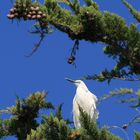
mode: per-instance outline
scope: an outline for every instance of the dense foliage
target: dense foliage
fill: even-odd
[[[77,130],[70,126],[71,122],[69,120],[65,120],[62,116],[62,105],[56,108],[54,108],[52,104],[49,102],[45,100],[46,94],[47,93],[41,92],[37,92],[30,95],[30,96],[25,99],[21,99],[17,98],[16,103],[14,106],[10,107],[5,110],[1,110],[1,113],[10,113],[10,117],[9,119],[1,120],[0,123],[0,138],[10,135],[11,136],[15,136],[20,140],[25,140],[23,139],[32,140],[98,140],[110,140],[121,140],[119,137],[115,136],[109,132],[106,128],[99,129],[94,121],[90,119],[90,118],[86,113],[81,110],[81,115],[80,119],[82,123],[82,128]],[[42,108],[49,112],[49,115],[42,114],[42,116],[40,116],[40,112]],[[36,120],[39,118],[41,119],[41,123],[40,123]],[[136,138],[138,135],[138,133],[136,133]]]
[[[31,32],[39,34],[41,38],[39,42],[36,46],[31,54],[36,51],[44,37],[48,33],[52,32],[52,27],[56,28],[61,31],[67,34],[73,40],[75,40],[76,45],[74,45],[72,51],[70,59],[70,63],[75,60],[76,50],[78,49],[77,45],[80,40],[84,40],[92,42],[103,42],[106,46],[104,49],[104,53],[115,60],[116,60],[116,65],[111,71],[105,70],[98,75],[90,76],[86,76],[86,79],[96,79],[100,81],[108,80],[109,82],[113,78],[126,79],[131,81],[140,80],[140,61],[139,63],[140,55],[140,34],[137,25],[133,24],[127,25],[124,19],[116,14],[108,12],[104,12],[100,11],[99,7],[94,1],[90,0],[85,0],[86,5],[82,6],[78,0],[74,0],[73,2],[69,0],[44,0],[44,3],[42,4],[38,2],[29,0],[16,0],[14,7],[10,11],[8,15],[8,19],[27,20],[35,20],[36,24],[34,26],[35,30]],[[125,1],[127,0],[122,0],[122,1],[130,11],[131,13],[138,22],[140,21],[140,13],[133,8],[130,4]],[[63,8],[63,5],[67,5],[70,9]]]

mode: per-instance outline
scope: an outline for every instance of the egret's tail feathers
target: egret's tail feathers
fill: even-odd
[[[95,109],[92,117],[96,122],[96,118],[97,120],[99,116],[99,111],[96,109]]]
[[[95,119],[98,119],[99,115],[99,112],[96,108],[95,113]]]

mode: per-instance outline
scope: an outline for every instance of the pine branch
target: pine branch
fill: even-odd
[[[52,104],[46,101],[45,102],[45,98],[47,94],[44,92],[37,92],[31,95],[27,98],[22,100],[18,97],[17,98],[16,105],[8,108],[9,109],[3,110],[1,110],[1,113],[9,113],[13,116],[8,119],[5,119],[2,123],[2,130],[6,133],[2,135],[14,135],[20,140],[26,139],[27,134],[30,133],[31,129],[37,129],[35,128],[39,125],[37,121],[36,122],[36,118],[38,118],[39,112],[39,110],[44,108],[45,109],[52,109],[54,108]]]
[[[135,131],[134,135],[135,133],[135,140],[139,140],[140,138],[140,133],[136,131]]]
[[[82,126],[83,131],[82,135],[81,135],[83,139],[88,140],[121,140],[120,138],[114,135],[110,132],[109,132],[107,127],[105,128],[100,129],[98,128],[96,123],[95,120],[91,120],[90,116],[86,113],[80,108],[80,119]]]
[[[133,93],[135,92],[131,89],[125,88],[121,88],[110,92],[109,94],[105,94],[104,96],[99,99],[99,103],[101,103],[103,101],[115,96],[122,96],[134,94],[136,95],[136,93]],[[131,96],[131,98],[132,98],[132,97]]]
[[[122,0],[122,2],[123,2],[130,12],[139,23],[140,21],[140,12],[133,8],[132,5],[129,4],[126,0]]]
[[[104,77],[102,81],[106,79],[110,82],[111,79],[117,79],[133,81],[140,81],[139,77],[135,79],[128,77],[135,75],[139,76],[140,72],[140,65],[139,61],[140,55],[140,34],[135,24],[131,24],[129,27],[123,18],[115,14],[108,12],[104,12],[100,11],[96,3],[90,0],[85,0],[87,6],[83,6],[76,0],[73,3],[69,0],[64,1],[50,0],[46,0],[44,5],[37,2],[33,2],[29,1],[28,3],[24,1],[16,1],[16,5],[14,7],[10,12],[8,16],[9,19],[28,20],[32,19],[33,20],[40,21],[43,23],[47,23],[53,26],[57,29],[68,34],[69,38],[73,40],[84,40],[92,42],[102,42],[107,45],[104,50],[104,53],[115,60],[116,60],[117,64],[112,71],[116,71],[121,74],[121,76],[115,75],[111,77]],[[138,19],[138,12],[137,12],[124,0],[123,2],[133,13]],[[63,3],[70,6],[72,10],[65,9],[61,7],[61,3]],[[43,39],[41,39],[34,49],[33,52],[37,50],[40,44]],[[36,14],[32,15],[33,10]],[[35,12],[35,9],[40,11]],[[26,13],[24,7],[26,7]],[[75,13],[72,12],[75,11]]]

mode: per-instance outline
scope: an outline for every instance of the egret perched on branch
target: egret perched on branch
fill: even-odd
[[[77,87],[75,96],[73,100],[73,116],[74,124],[76,128],[80,128],[81,126],[79,118],[80,114],[80,111],[79,106],[81,107],[83,111],[85,111],[89,116],[90,114],[91,119],[92,119],[96,120],[98,117],[99,113],[96,108],[96,104],[97,100],[98,100],[96,96],[90,92],[84,82],[80,80],[74,80],[67,78],[65,79],[69,81],[70,82],[71,82]]]

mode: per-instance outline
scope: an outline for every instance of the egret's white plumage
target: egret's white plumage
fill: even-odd
[[[71,82],[77,87],[75,96],[73,100],[73,119],[75,127],[77,128],[81,127],[81,125],[79,119],[80,112],[79,107],[80,106],[83,110],[84,111],[88,114],[90,115],[91,119],[97,120],[96,119],[98,118],[98,114],[99,114],[96,108],[97,97],[89,91],[87,87],[83,81],[79,80],[73,80],[66,78],[67,80]]]

